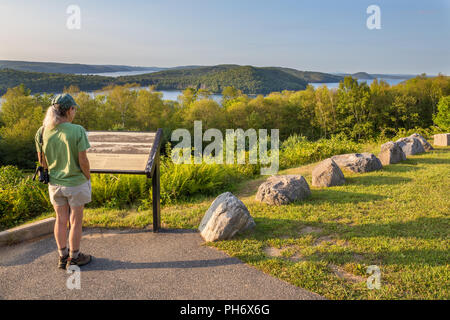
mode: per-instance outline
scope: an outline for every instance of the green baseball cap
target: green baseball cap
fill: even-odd
[[[64,93],[65,94],[60,94],[55,97],[54,98],[52,101],[52,105],[58,105],[59,109],[64,110],[68,110],[72,107],[76,107],[79,108],[79,107],[73,98],[70,94]]]

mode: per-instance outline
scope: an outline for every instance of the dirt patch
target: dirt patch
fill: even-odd
[[[279,257],[283,256],[281,254],[282,250],[274,247],[269,247],[271,246],[264,248],[264,253],[270,257]]]
[[[323,229],[314,227],[308,226],[306,227],[305,227],[300,230],[300,234],[305,235],[303,234],[318,233],[322,232],[322,230]]]
[[[340,267],[336,266],[337,265],[330,264],[329,266],[331,270],[337,277],[345,280],[350,282],[357,283],[365,281],[366,279],[360,276],[355,275],[346,271]]]
[[[317,246],[322,244],[323,243],[330,243],[334,244],[336,243],[336,239],[331,235],[327,235],[329,236],[322,236],[318,238],[314,241],[314,246]]]
[[[294,255],[288,258],[289,260],[294,262],[305,261],[304,257],[300,253],[296,252]]]
[[[298,252],[294,252],[294,254],[288,257],[283,255],[283,252],[288,251],[286,250],[292,249],[296,247],[295,245],[289,245],[291,246],[286,246],[280,249],[273,247],[268,247],[264,248],[264,252],[267,256],[271,257],[280,258],[286,259],[295,262],[304,261],[304,258],[302,254]]]

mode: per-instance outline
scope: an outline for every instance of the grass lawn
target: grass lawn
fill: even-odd
[[[450,148],[440,148],[426,154],[414,156],[399,164],[387,166],[381,171],[362,174],[344,172],[347,185],[330,188],[312,188],[312,196],[308,200],[284,206],[275,207],[259,203],[254,200],[258,186],[265,178],[242,183],[235,192],[248,208],[256,223],[256,228],[231,240],[205,244],[217,248],[269,274],[298,286],[320,294],[330,299],[449,299],[450,273],[449,234],[450,194]],[[86,211],[85,226],[128,227],[144,227],[151,224],[151,212],[119,210],[90,209]],[[197,228],[204,214],[214,198],[195,199],[193,203],[162,207],[162,225],[167,228]],[[367,288],[367,268],[370,264],[378,266],[381,271],[381,289],[372,291]],[[283,171],[278,174],[303,174],[311,186],[311,173],[313,165]]]

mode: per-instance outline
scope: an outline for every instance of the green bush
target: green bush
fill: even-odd
[[[49,200],[47,186],[33,180],[29,177],[25,177],[21,171],[15,167],[10,166],[0,168],[0,229],[10,228],[15,226],[51,210],[52,206]]]
[[[450,130],[450,96],[444,96],[446,97],[441,97],[437,106],[438,110],[437,114],[433,117],[434,123],[438,125],[442,130],[446,131]]]
[[[186,200],[191,196],[204,195],[212,195],[231,187],[235,183],[245,177],[250,177],[255,174],[258,166],[254,165],[200,164],[175,164],[170,157],[161,156],[160,181],[160,185],[161,203],[166,204]],[[89,206],[96,207],[123,208],[129,206],[136,205],[142,209],[149,209],[152,199],[151,180],[144,176],[101,174],[103,175],[92,174],[92,202]]]
[[[280,168],[285,168],[294,167],[322,160],[330,157],[334,155],[357,152],[361,149],[361,145],[349,139],[344,134],[340,134],[331,137],[330,139],[322,139],[313,142],[308,140],[306,137],[297,135],[292,135],[281,144],[280,151]]]
[[[151,186],[151,181],[144,176],[128,175],[98,174],[91,174],[92,192],[92,201],[88,206],[97,207],[121,208],[135,204],[137,201],[148,198],[149,190]]]

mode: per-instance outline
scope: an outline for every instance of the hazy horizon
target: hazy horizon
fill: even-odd
[[[450,74],[450,0],[437,0],[422,2],[417,0],[379,1],[338,2],[327,0],[312,3],[289,0],[276,1],[232,0],[225,3],[217,1],[196,0],[189,3],[173,0],[156,0],[152,1],[132,0],[125,3],[114,0],[100,0],[95,2],[82,0],[72,2],[51,0],[37,2],[28,0],[4,0],[0,5],[0,29],[8,32],[0,32],[0,60],[89,64],[98,65],[120,65],[165,68],[194,65],[208,66],[222,64],[252,65],[259,67],[274,66],[329,73],[352,73],[361,72],[385,74]],[[369,30],[365,24],[369,15],[365,10],[372,4],[379,5],[381,12],[381,29]],[[69,30],[66,26],[69,15],[66,10],[72,3],[80,7],[81,29]]]

